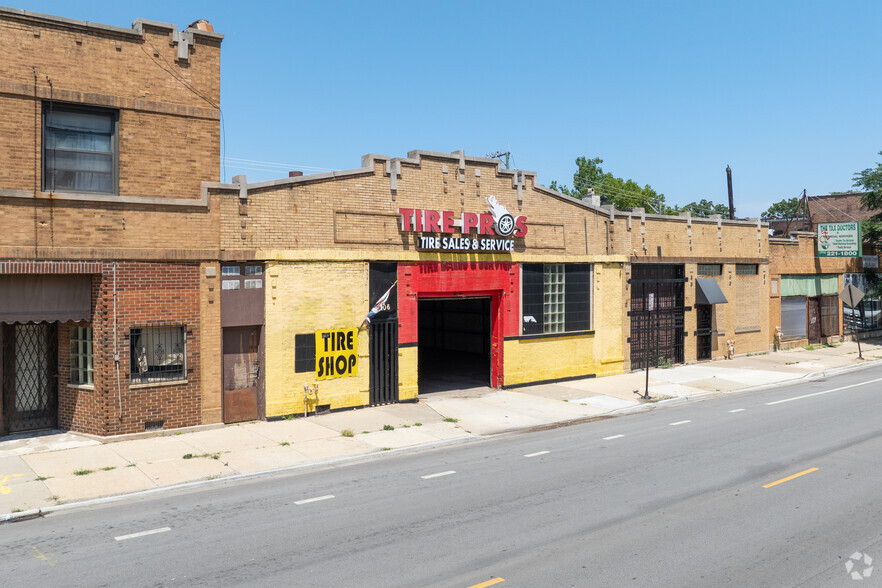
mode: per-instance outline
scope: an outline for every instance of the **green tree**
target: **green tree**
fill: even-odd
[[[882,163],[877,162],[875,167],[868,168],[853,175],[853,186],[864,192],[861,197],[862,208],[874,212],[873,216],[862,222],[862,231],[864,239],[874,245],[878,252],[882,247]],[[870,287],[869,295],[873,297],[882,297],[882,281],[875,270],[869,269],[865,271]],[[878,153],[882,157],[882,150]]]
[[[665,214],[670,214],[675,215],[686,211],[690,212],[693,217],[702,218],[706,218],[712,215],[720,215],[724,218],[729,218],[729,209],[727,205],[717,204],[704,198],[697,202],[692,202],[681,207],[677,205],[670,207],[666,207]]]
[[[761,218],[763,221],[774,220],[787,219],[794,215],[800,202],[800,197],[792,197],[794,198],[784,199],[771,205],[766,211],[762,213]]]
[[[604,198],[608,204],[613,204],[617,209],[626,210],[637,207],[646,208],[648,212],[664,214],[666,210],[664,195],[655,191],[648,184],[642,187],[635,181],[614,176],[611,172],[604,172],[600,165],[604,161],[598,157],[591,159],[579,156],[576,160],[577,170],[573,176],[573,188],[552,181],[550,187],[555,190],[579,199],[585,196],[589,189],[593,189],[596,194]]]

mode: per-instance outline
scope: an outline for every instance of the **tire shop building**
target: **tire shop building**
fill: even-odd
[[[167,24],[137,19],[130,30],[0,7],[0,237],[0,435],[55,427],[104,436],[220,421],[219,313],[212,303],[205,276],[218,266],[219,222],[200,183],[219,177],[219,66],[221,37],[199,22],[184,30]]]
[[[266,418],[409,400],[431,391],[472,386],[509,387],[618,373],[650,364],[681,363],[726,356],[734,345],[738,353],[768,350],[768,227],[759,222],[649,215],[638,209],[628,213],[571,198],[539,185],[534,172],[503,169],[499,160],[415,150],[403,158],[366,154],[360,168],[249,184],[243,175],[232,184],[205,184],[210,194],[220,195],[223,255],[241,266],[221,261],[221,303],[230,295],[242,296],[239,272],[253,264],[266,280],[251,289],[263,288],[263,343],[255,359],[264,369],[265,396],[244,402],[264,406]]]

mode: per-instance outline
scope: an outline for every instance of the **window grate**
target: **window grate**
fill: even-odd
[[[130,331],[130,370],[132,383],[149,383],[179,380],[184,380],[186,376],[185,363],[186,338],[184,326],[133,327]]]

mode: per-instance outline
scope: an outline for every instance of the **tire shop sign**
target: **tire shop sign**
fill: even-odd
[[[317,331],[315,333],[316,365],[316,379],[321,380],[340,377],[356,376],[358,372],[358,329],[351,328]]]
[[[525,237],[528,231],[526,216],[514,216],[491,195],[487,200],[489,213],[478,213],[464,212],[460,219],[455,219],[453,211],[442,211],[423,209],[398,208],[401,223],[400,230],[406,233],[428,233],[431,235],[419,235],[416,242],[418,249],[428,251],[468,252],[472,251],[488,253],[499,252],[509,252],[513,250],[515,237]],[[457,237],[451,236],[457,233],[461,235]]]

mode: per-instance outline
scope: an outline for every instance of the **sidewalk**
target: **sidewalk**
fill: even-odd
[[[0,441],[0,522],[69,503],[218,478],[261,472],[408,447],[424,446],[549,425],[637,409],[642,405],[634,391],[644,392],[645,372],[504,390],[482,388],[425,394],[417,404],[397,404],[273,422],[254,422],[182,432],[168,431],[148,437],[100,440],[72,433],[14,436]],[[650,371],[649,392],[655,401],[727,392],[796,380],[821,372],[858,366],[882,359],[882,339],[861,340],[864,362],[858,359],[856,342],[847,342],[837,347],[791,350]]]

